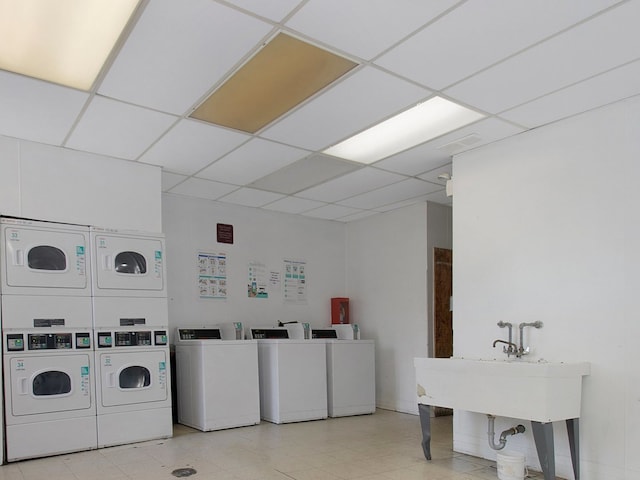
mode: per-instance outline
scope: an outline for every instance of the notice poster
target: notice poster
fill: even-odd
[[[306,302],[307,296],[306,262],[304,261],[284,260],[284,302],[302,303]]]
[[[227,258],[225,253],[217,253],[199,252],[197,260],[199,298],[206,298],[227,299]]]
[[[262,263],[253,261],[248,264],[248,298],[268,298],[267,283],[267,273],[266,266]]]

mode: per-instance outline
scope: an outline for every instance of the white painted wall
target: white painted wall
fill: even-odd
[[[163,222],[166,238],[169,308],[169,322],[171,327],[241,321],[246,327],[270,325],[275,326],[279,320],[284,322],[291,321],[309,322],[315,329],[330,325],[330,297],[345,297],[345,225],[340,223],[228,205],[205,200],[168,194],[163,196]],[[307,302],[303,304],[290,304],[283,301],[283,292],[270,290],[268,299],[247,298],[248,262],[256,261],[264,264],[268,271],[282,272],[284,259],[307,261]],[[197,287],[197,255],[199,251],[227,254],[228,299],[200,299]],[[234,245],[220,244],[216,241],[216,223],[230,224],[234,226]]]
[[[636,348],[640,335],[639,306],[640,278],[640,223],[637,218],[640,205],[640,133],[640,98],[635,98],[493,144],[454,158],[454,355],[485,358],[504,357],[500,350],[492,348],[493,339],[506,337],[506,332],[495,325],[500,320],[516,323],[543,320],[544,328],[527,330],[527,343],[533,347],[529,360],[591,361],[592,373],[584,382],[580,440],[582,480],[616,480],[640,478],[640,349]],[[496,454],[487,447],[485,416],[457,412],[454,424],[454,449],[492,459]],[[557,475],[573,479],[564,424],[555,424]],[[529,465],[539,466],[530,434],[509,441],[509,447],[526,453]],[[497,419],[497,432],[516,423],[509,419]]]
[[[0,136],[0,214],[51,221],[157,232],[162,231],[161,216],[161,171],[158,167],[101,156]]]
[[[350,299],[350,313],[352,322],[361,325],[363,338],[376,339],[376,399],[378,407],[410,413],[417,413],[417,401],[413,357],[426,357],[428,349],[427,304],[427,204],[423,203],[386,213],[372,216],[359,221],[347,223],[347,295]]]

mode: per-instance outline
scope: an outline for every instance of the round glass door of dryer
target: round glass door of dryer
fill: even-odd
[[[142,253],[131,251],[119,252],[115,257],[115,271],[122,274],[133,275],[145,275],[147,272],[147,261]]]

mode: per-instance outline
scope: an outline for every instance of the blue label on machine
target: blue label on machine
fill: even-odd
[[[155,251],[155,259],[157,260],[161,260],[162,258],[162,251]]]

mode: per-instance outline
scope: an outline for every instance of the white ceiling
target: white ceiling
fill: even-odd
[[[640,93],[640,0],[470,0],[466,1],[366,0],[152,0],[147,3],[129,35],[90,93],[78,91],[0,70],[0,134],[163,167],[163,191],[241,205],[332,220],[348,221],[426,200],[450,205],[440,173],[449,173],[452,155]],[[360,66],[254,135],[213,126],[187,118],[192,111],[265,43],[280,30],[354,60]],[[323,149],[437,94],[486,114],[483,120],[368,166],[321,155]]]

